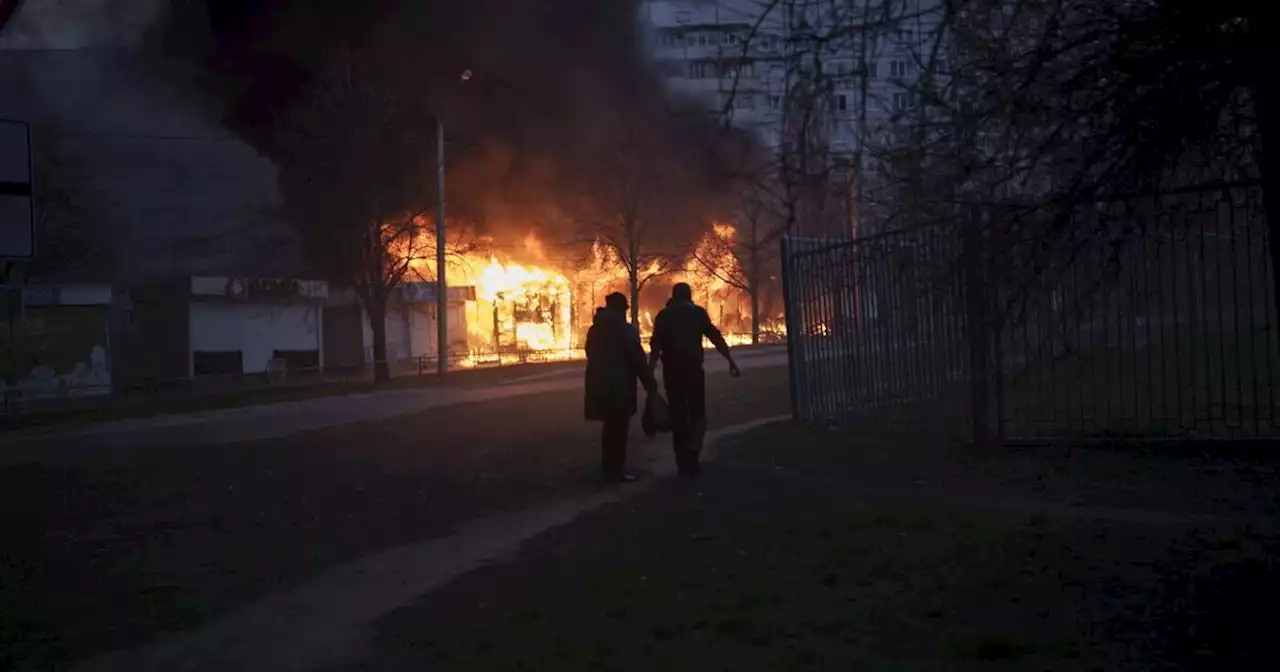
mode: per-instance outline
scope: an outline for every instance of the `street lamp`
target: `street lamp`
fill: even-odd
[[[436,224],[437,313],[437,364],[438,374],[442,376],[448,372],[448,310],[446,270],[446,230],[445,159],[444,128],[442,116],[437,112],[437,180],[438,198]],[[470,80],[473,74],[469,68],[460,73],[459,82],[464,84]]]

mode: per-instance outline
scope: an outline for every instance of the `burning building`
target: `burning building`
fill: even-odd
[[[543,251],[543,242],[530,232],[519,245],[504,245],[490,238],[480,240],[472,249],[451,252],[448,267],[450,338],[448,350],[456,365],[475,366],[581,358],[586,336],[596,309],[610,291],[628,292],[628,273],[604,245],[592,244],[581,259],[551,260]],[[640,297],[640,331],[644,337],[651,331],[653,316],[665,301],[671,283],[682,281],[693,285],[695,300],[705,306],[732,344],[751,343],[752,301],[742,268],[727,243],[733,241],[733,227],[717,223],[688,262],[668,274],[652,268],[641,276],[650,279]],[[388,352],[391,359],[436,358],[435,266],[430,254],[412,262],[411,278],[403,287],[416,297],[427,297],[408,309],[403,294],[388,310]],[[767,281],[760,284],[762,313],[761,328],[766,340],[781,333],[781,311],[767,312],[774,303]]]

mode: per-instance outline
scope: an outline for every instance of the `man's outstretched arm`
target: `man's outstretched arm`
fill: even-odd
[[[704,317],[703,334],[713,345],[716,349],[726,360],[731,366],[735,365],[733,357],[730,348],[719,329],[713,324],[708,314],[704,313]]]

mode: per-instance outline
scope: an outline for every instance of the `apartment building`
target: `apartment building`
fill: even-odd
[[[934,0],[862,0],[853,3],[833,0],[647,0],[640,9],[651,56],[665,74],[671,92],[704,98],[709,111],[726,116],[734,125],[755,130],[767,145],[778,146],[788,104],[822,102],[834,151],[855,153],[861,144],[892,142],[894,121],[915,108],[910,92],[922,71],[930,68],[945,69],[945,55],[931,59],[927,53],[938,17],[930,8]]]

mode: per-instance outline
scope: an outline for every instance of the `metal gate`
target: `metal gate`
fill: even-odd
[[[944,230],[934,228],[885,234],[851,241],[788,237],[782,243],[784,298],[787,321],[793,413],[797,421],[830,424],[863,423],[894,426],[917,423],[922,415],[952,423],[964,420],[963,402],[968,396],[969,369],[964,284],[953,263],[959,245]]]

